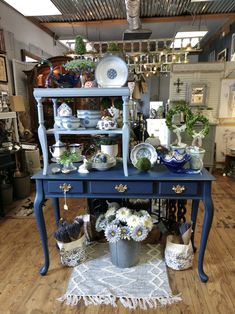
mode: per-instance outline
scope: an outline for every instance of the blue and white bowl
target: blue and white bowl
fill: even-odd
[[[73,117],[66,117],[62,118],[62,123],[61,123],[63,128],[67,130],[74,130],[78,129],[81,126],[80,119],[76,117],[71,116]]]
[[[80,120],[83,127],[88,128],[96,128],[98,122],[100,118],[98,117],[87,117],[89,116],[82,118]]]
[[[178,173],[182,172],[182,168],[183,169],[185,165],[190,159],[191,158],[189,154],[168,154],[164,156],[162,156],[160,157],[161,163],[165,165],[171,172]]]
[[[93,117],[100,116],[101,114],[99,110],[77,110],[77,115],[78,117],[89,116]]]
[[[77,116],[81,121],[82,126],[86,128],[95,128],[97,124],[101,117],[101,114],[99,110],[77,110]]]

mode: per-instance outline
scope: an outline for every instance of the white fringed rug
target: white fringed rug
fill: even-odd
[[[95,243],[87,247],[87,260],[83,263],[75,267],[71,275],[65,295],[57,300],[64,302],[69,305],[77,305],[80,301],[84,301],[85,305],[91,305],[109,304],[116,307],[118,299],[124,307],[132,309],[140,308],[142,309],[155,308],[164,305],[176,302],[181,301],[181,297],[178,295],[173,296],[168,280],[165,263],[162,257],[162,250],[160,245],[152,245],[148,244],[142,245],[140,260],[137,266],[126,268],[119,268],[113,265],[110,259],[108,245],[107,243]]]

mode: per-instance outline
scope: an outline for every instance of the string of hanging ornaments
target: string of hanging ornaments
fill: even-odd
[[[87,42],[85,43],[86,47],[89,47],[82,56],[77,54],[70,49],[69,53],[65,54],[75,58],[80,58],[96,62],[107,53],[118,54],[123,58],[124,58],[128,66],[130,73],[150,75],[160,72],[169,72],[171,69],[171,65],[175,63],[188,63],[188,54],[192,52],[199,52],[200,50],[199,44],[193,47],[190,43],[185,46],[184,43],[185,38],[182,37],[181,44],[174,48],[174,39],[170,38],[171,39],[158,39],[123,41],[111,41]],[[193,43],[193,37],[189,39]]]

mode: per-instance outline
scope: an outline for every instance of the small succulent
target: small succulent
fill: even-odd
[[[68,151],[64,151],[66,152],[63,152],[61,156],[59,158],[59,163],[63,165],[67,165],[78,160],[78,156],[79,157],[77,153],[73,153]]]

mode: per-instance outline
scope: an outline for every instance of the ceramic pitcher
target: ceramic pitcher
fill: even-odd
[[[59,140],[56,143],[51,146],[49,146],[49,150],[53,157],[55,158],[59,158],[62,154],[64,152],[67,150],[65,144]]]

